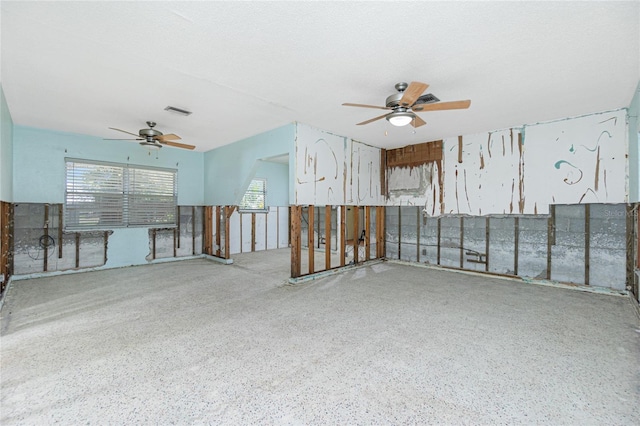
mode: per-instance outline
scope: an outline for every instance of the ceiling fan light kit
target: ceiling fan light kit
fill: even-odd
[[[363,125],[385,118],[390,123],[395,126],[400,127],[410,124],[415,128],[425,125],[427,123],[415,113],[417,112],[440,111],[444,110],[461,109],[469,108],[471,101],[467,100],[461,101],[441,102],[437,97],[432,94],[421,95],[429,86],[428,84],[419,82],[412,82],[409,84],[402,82],[395,85],[397,92],[387,97],[384,106],[348,103],[343,103],[343,106],[348,106],[389,110],[392,111],[388,113],[356,124]]]
[[[400,111],[398,112],[394,112],[386,116],[387,121],[395,126],[400,127],[407,125],[416,118],[413,113],[405,111]]]

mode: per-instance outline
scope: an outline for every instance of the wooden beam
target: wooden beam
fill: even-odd
[[[230,221],[229,219],[232,213],[232,209],[229,205],[224,207],[225,219],[225,230],[224,253],[224,258],[229,260],[230,256],[230,240],[229,236],[230,230]]]
[[[488,272],[489,270],[489,264],[490,258],[489,254],[490,250],[490,217],[487,216],[485,220],[485,271]]]
[[[216,256],[220,257],[221,255],[221,208],[220,206],[216,206],[216,216],[215,220],[216,226]]]
[[[49,205],[45,203],[44,208],[44,233],[45,243],[43,249],[44,253],[43,266],[43,271],[47,272],[48,268],[48,251],[49,241],[48,237],[49,237],[48,231],[49,225]]]
[[[345,233],[346,225],[345,227],[346,221],[346,206],[342,205],[340,207],[340,222],[338,238],[338,243],[340,247],[339,253],[340,255],[340,266],[345,266],[345,260],[346,252],[345,254],[346,244],[346,231]]]
[[[518,275],[519,253],[519,217],[515,217],[514,220],[514,275]]]
[[[181,215],[180,206],[178,206],[176,207],[177,211],[177,219],[176,223],[177,229],[177,248],[180,248],[181,230],[181,225],[180,227],[181,221]]]
[[[585,276],[584,281],[585,279],[585,285],[589,285],[590,271],[590,207],[589,203],[584,205],[585,211],[585,226],[584,230],[585,236]]]
[[[63,225],[64,227],[63,218],[63,204],[58,204],[58,257],[60,260],[63,256]]]
[[[79,268],[80,247],[80,233],[76,231],[75,236],[75,268]]]
[[[291,278],[298,278],[301,274],[301,225],[302,207],[298,205],[294,205],[290,207],[290,213],[289,217],[290,221],[291,259]]]
[[[354,265],[359,262],[359,238],[361,234],[360,231],[359,218],[359,214],[360,208],[357,206],[352,206],[353,212],[353,231],[354,231],[352,244],[353,242],[354,258]]]
[[[228,208],[226,215],[227,219],[229,219],[235,210],[236,210],[237,206],[233,205],[235,206],[227,206]]]
[[[157,230],[156,229],[152,229],[152,259],[156,260],[156,234]]]
[[[326,204],[325,209],[325,270],[331,269],[331,206]]]
[[[315,273],[315,266],[314,262],[315,258],[314,245],[314,230],[315,218],[315,206],[311,205],[307,207],[308,217],[308,230],[307,234],[308,238],[308,273]]]
[[[552,246],[555,245],[555,205],[549,205],[550,213],[550,217],[548,218],[547,231],[548,235],[547,248],[547,270],[546,279],[549,280],[551,279],[552,255]]]
[[[366,261],[370,260],[370,237],[371,219],[371,215],[370,206],[365,206],[365,239],[364,243],[365,251],[365,259]]]
[[[255,252],[256,246],[256,213],[252,211],[251,216],[251,252]]]

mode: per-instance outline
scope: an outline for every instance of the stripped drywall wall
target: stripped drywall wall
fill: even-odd
[[[0,200],[7,202],[13,201],[13,131],[14,127],[10,112],[1,85],[0,86]]]
[[[268,250],[288,247],[289,219],[289,206],[269,206],[266,213],[239,212],[236,208],[229,218],[229,233],[228,237],[229,255],[248,252]],[[217,234],[220,233],[221,240],[225,240],[224,231],[224,223],[221,223],[220,229],[216,229],[215,220],[211,231],[213,232],[212,241],[217,241]],[[215,252],[217,247],[213,246]]]
[[[524,126],[519,129],[510,129],[445,139],[443,143],[443,162],[433,161],[411,168],[390,167],[387,171],[389,193],[386,205],[422,205],[426,215],[461,214],[481,215],[494,214],[547,214],[551,204],[575,204],[592,202],[607,203],[627,202],[627,127],[625,109],[552,122]]]
[[[482,272],[489,272],[528,278],[586,285],[624,291],[630,280],[626,270],[629,266],[628,251],[632,249],[629,236],[632,231],[627,219],[631,210],[625,204],[552,205],[551,215],[523,216],[484,216],[452,215],[436,217],[424,217],[421,206],[386,206],[386,249],[388,258]]]
[[[382,205],[384,199],[380,192],[380,149],[299,123],[296,126],[295,163],[295,204],[300,205]]]

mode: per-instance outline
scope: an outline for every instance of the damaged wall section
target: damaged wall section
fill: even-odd
[[[552,205],[550,215],[473,216],[465,215],[451,215],[436,217],[427,217],[420,206],[398,206],[386,207],[386,252],[388,258],[476,271],[608,288],[621,291],[632,285],[633,278],[628,271],[634,269],[633,238],[626,238],[634,233],[633,221],[628,219],[633,213],[626,204],[574,204],[570,205]]]
[[[549,205],[558,204],[604,203],[627,203],[628,181],[626,176],[628,135],[625,109],[608,112],[540,124],[526,125],[518,129],[509,129],[445,139],[442,143],[442,159],[430,158],[421,162],[394,163],[390,160],[393,155],[430,144],[423,144],[387,151],[386,173],[388,186],[387,205],[422,205],[427,215],[464,214],[481,216],[492,214],[549,214]],[[433,148],[439,142],[431,142]]]

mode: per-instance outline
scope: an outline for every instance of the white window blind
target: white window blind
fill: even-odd
[[[125,165],[66,159],[65,228],[77,230],[90,229],[110,229],[116,227],[143,226],[174,226],[176,222],[177,188],[176,170],[144,168]]]
[[[238,210],[266,211],[266,179],[253,179],[243,197]]]

